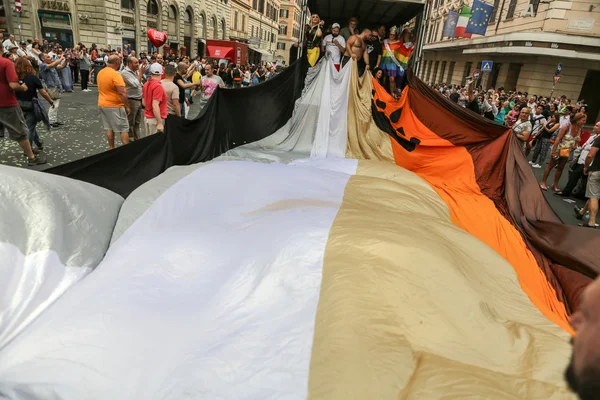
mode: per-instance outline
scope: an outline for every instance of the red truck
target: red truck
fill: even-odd
[[[227,64],[231,63],[242,64],[246,64],[248,55],[248,45],[246,44],[235,41],[221,40],[206,40],[206,48],[205,57],[212,61],[217,61],[217,65],[223,63]]]

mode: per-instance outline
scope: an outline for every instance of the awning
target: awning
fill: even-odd
[[[317,13],[328,23],[338,22],[341,26],[346,26],[350,17],[354,16],[359,18],[359,27],[369,27],[381,24],[390,27],[393,25],[400,25],[410,20],[422,10],[426,0],[309,0],[308,5],[311,12]]]
[[[249,46],[250,49],[259,53],[266,56],[272,56],[272,55],[269,51],[255,47],[251,46]]]
[[[231,47],[218,46],[212,45],[207,45],[206,57],[210,58],[221,59],[226,59],[233,58],[234,53],[234,49]]]

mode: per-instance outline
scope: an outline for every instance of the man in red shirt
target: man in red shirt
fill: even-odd
[[[37,156],[33,152],[27,135],[28,130],[24,116],[15,95],[15,91],[27,91],[28,87],[24,84],[20,83],[13,62],[6,58],[0,58],[0,137],[3,137],[5,127],[8,132],[10,138],[18,142],[28,159],[28,166],[34,166],[46,163],[45,155],[41,154]]]
[[[161,83],[161,78],[163,71],[163,67],[159,64],[155,63],[150,66],[150,79],[143,85],[143,104],[145,108],[144,115],[146,118],[146,135],[150,135],[164,131],[164,121],[167,117],[168,111],[168,103],[166,93]]]

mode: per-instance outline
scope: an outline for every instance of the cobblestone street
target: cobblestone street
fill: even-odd
[[[9,139],[8,135],[0,140],[0,164],[37,169],[41,170],[99,153],[108,150],[108,146],[100,119],[97,106],[98,94],[95,86],[89,88],[93,91],[86,93],[82,92],[80,86],[76,85],[72,93],[63,93],[59,110],[59,119],[64,125],[58,128],[51,128],[50,133],[43,124],[38,124],[38,132],[44,143],[44,147],[49,163],[36,167],[27,167],[27,160],[17,143]],[[44,101],[45,107],[49,105]]]

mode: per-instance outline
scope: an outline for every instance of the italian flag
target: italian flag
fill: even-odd
[[[463,6],[461,10],[455,32],[455,37],[471,38],[472,35],[470,33],[466,33],[465,31],[469,21],[471,13],[471,8],[467,6]]]

